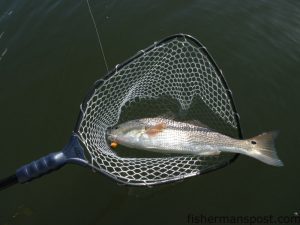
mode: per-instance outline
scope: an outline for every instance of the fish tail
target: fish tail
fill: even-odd
[[[249,156],[251,156],[267,164],[275,166],[283,166],[283,162],[279,159],[277,153],[275,149],[274,142],[275,138],[277,137],[279,132],[277,131],[271,131],[273,132],[269,132],[263,133],[257,136],[247,140],[250,141],[252,146],[251,151],[249,151]]]

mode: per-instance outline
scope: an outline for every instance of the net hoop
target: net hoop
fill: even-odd
[[[113,76],[120,71],[125,67],[137,59],[141,57],[154,49],[159,47],[163,45],[171,40],[181,38],[193,43],[196,46],[201,49],[202,53],[207,57],[211,64],[214,68],[217,75],[226,91],[227,96],[229,100],[233,113],[236,124],[236,128],[238,133],[238,138],[243,139],[242,131],[240,126],[239,115],[237,112],[232,94],[229,88],[222,72],[219,68],[214,60],[205,47],[196,39],[190,35],[184,34],[175,34],[159,41],[144,49],[138,52],[132,57],[128,59],[122,63],[117,65],[114,69],[107,73],[103,79],[97,80],[88,92],[82,103],[80,107],[80,111],[74,131],[75,134],[77,134],[82,143],[86,146],[86,140],[83,136],[80,130],[82,127],[82,122],[84,118],[89,102],[94,95],[96,90],[104,84],[104,82],[108,80]],[[166,179],[150,179],[145,181],[141,179],[137,179],[125,178],[121,176],[117,175],[113,173],[105,167],[98,166],[94,162],[90,162],[90,166],[94,169],[115,180],[120,183],[127,184],[125,185],[143,186],[147,185],[148,186],[165,183],[171,182],[183,179],[197,175],[206,173],[211,172],[224,167],[232,163],[238,158],[239,154],[234,154],[230,160],[218,164],[214,164],[205,168],[200,171],[196,171],[180,176],[169,177]],[[119,156],[110,155],[109,153],[105,153],[105,155],[109,155],[109,157],[117,157]],[[125,159],[128,160],[135,160],[133,159]]]

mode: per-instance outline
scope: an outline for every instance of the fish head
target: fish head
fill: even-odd
[[[145,133],[145,130],[146,126],[139,120],[133,120],[120,124],[119,124],[111,128],[107,131],[107,137],[110,141],[126,145],[130,145],[138,143],[139,141],[140,136]]]

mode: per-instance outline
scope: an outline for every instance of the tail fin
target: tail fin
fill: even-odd
[[[267,164],[275,166],[283,166],[283,162],[278,158],[275,148],[274,144],[274,140],[277,136],[279,132],[277,131],[274,131],[270,132],[264,133],[253,138],[249,139],[249,142],[250,140],[253,147],[251,152],[250,150],[249,152],[249,156],[251,156]]]

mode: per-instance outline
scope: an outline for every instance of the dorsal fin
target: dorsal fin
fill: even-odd
[[[171,120],[173,120],[177,117],[176,116],[173,112],[169,111],[157,117]]]
[[[167,128],[166,127],[166,124],[162,122],[161,122],[157,124],[148,128],[146,128],[146,134],[148,134],[150,136],[154,136],[163,131],[163,129]]]
[[[205,128],[210,128],[210,127],[200,121],[196,120],[190,120],[188,121],[184,121],[187,123],[197,126]]]

